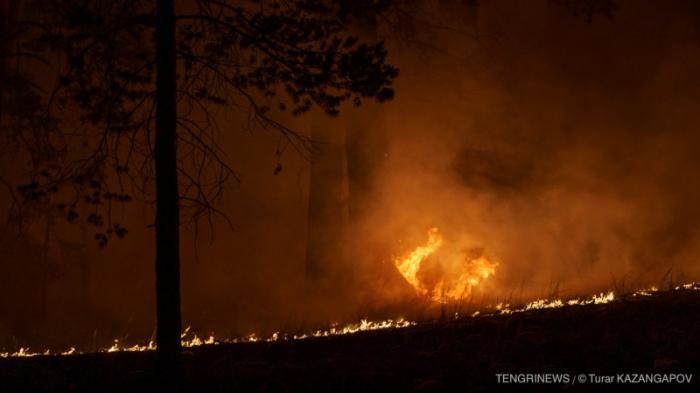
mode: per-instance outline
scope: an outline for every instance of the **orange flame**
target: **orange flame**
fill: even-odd
[[[427,258],[439,250],[443,243],[443,239],[437,228],[431,228],[428,232],[428,240],[425,245],[416,247],[412,252],[403,257],[395,258],[394,263],[398,270],[407,282],[412,285],[419,295],[431,298],[433,300],[441,302],[453,301],[471,293],[471,289],[494,274],[497,263],[490,261],[484,256],[468,259],[458,264],[456,276],[446,277],[443,273],[442,277],[438,277],[437,282],[428,283],[419,273]]]
[[[443,239],[437,228],[431,228],[428,232],[428,243],[424,246],[419,246],[406,257],[395,260],[395,264],[399,271],[406,280],[410,284],[420,293],[424,295],[428,292],[427,288],[424,288],[417,275],[423,261],[429,256],[439,249],[442,244]]]

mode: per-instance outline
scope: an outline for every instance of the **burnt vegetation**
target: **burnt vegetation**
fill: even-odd
[[[700,358],[696,349],[700,343],[697,327],[700,323],[700,290],[668,290],[654,293],[650,296],[626,296],[612,303],[530,311],[507,315],[485,316],[448,321],[425,322],[417,326],[395,330],[391,329],[330,338],[309,338],[301,341],[222,344],[188,349],[183,356],[183,392],[252,391],[445,391],[464,390],[482,392],[506,389],[521,391],[540,391],[544,388],[571,391],[590,391],[591,385],[584,384],[530,385],[500,385],[496,383],[496,373],[559,373],[611,375],[622,373],[697,373]],[[20,392],[119,392],[130,389],[157,389],[154,353],[141,352],[9,359],[0,359],[0,388]],[[639,391],[639,385],[604,385],[613,391]],[[674,391],[691,391],[698,386],[694,377],[690,385],[673,386]]]
[[[699,96],[687,79],[700,65],[697,37],[697,16],[687,17],[688,5],[659,9],[659,27],[646,29],[656,5],[636,8],[616,25],[622,7],[614,0],[542,0],[540,8],[524,3],[491,7],[481,24],[482,0],[0,0],[0,199],[8,216],[0,230],[0,286],[8,287],[0,313],[0,392],[249,391],[498,391],[512,387],[495,383],[498,373],[699,373],[700,365],[700,285],[622,296],[611,302],[540,303],[540,310],[493,307],[500,299],[525,304],[548,286],[552,298],[602,287],[610,276],[615,293],[636,290],[666,271],[662,282],[691,278],[697,271],[700,184],[694,178],[698,142],[692,118]],[[353,318],[409,316],[409,327],[335,336],[294,339],[233,343],[228,340],[253,325],[263,331],[278,323],[337,326],[351,314]],[[271,186],[247,199],[225,199],[225,193],[243,179],[235,155],[266,164],[270,182],[297,175],[294,192]],[[237,210],[248,227],[221,252],[206,255],[224,262],[209,271],[199,265],[181,269],[181,258],[199,259],[198,238],[238,226],[224,201],[244,201]],[[150,238],[131,247],[149,258],[150,277],[130,263],[105,269],[92,284],[91,263],[129,242],[135,232]],[[111,304],[130,309],[120,323],[86,299],[108,281],[120,284]],[[183,312],[213,334],[208,344],[183,348]],[[151,341],[142,351],[105,353],[103,342],[119,337],[145,344],[142,326],[152,323]],[[75,339],[77,353],[21,357],[32,337],[47,347]],[[250,141],[233,135],[273,135],[277,148],[270,152]],[[59,319],[71,336],[52,341],[49,333]],[[145,292],[128,285],[147,280],[154,305],[143,306]],[[403,90],[411,93],[393,113],[382,112]],[[284,151],[292,151],[302,164],[288,171]],[[405,83],[398,77],[405,64],[412,73]],[[65,304],[50,299],[58,292],[67,294]],[[260,241],[252,251],[233,245]],[[183,238],[194,239],[194,252],[181,244]],[[181,294],[192,295],[188,309],[181,305]],[[570,382],[566,391],[591,390]],[[199,277],[186,284],[182,271]],[[63,287],[49,284],[66,274]],[[539,392],[542,385],[515,386]],[[491,313],[475,313],[488,303]]]

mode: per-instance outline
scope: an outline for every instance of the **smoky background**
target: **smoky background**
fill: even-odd
[[[479,2],[409,2],[408,17],[378,20],[370,34],[387,41],[391,62],[402,71],[396,82],[396,98],[388,104],[346,108],[333,120],[316,113],[298,119],[279,113],[280,119],[302,134],[317,140],[312,152],[297,152],[275,133],[249,129],[241,113],[219,108],[217,116],[224,129],[221,142],[231,166],[240,172],[241,182],[230,182],[220,205],[235,225],[232,232],[224,222],[185,228],[182,241],[182,276],[183,322],[199,332],[224,338],[282,330],[291,332],[366,318],[435,317],[435,307],[419,299],[395,269],[393,259],[425,243],[428,229],[437,226],[445,239],[438,256],[443,261],[454,261],[473,251],[499,262],[495,275],[474,289],[474,306],[506,300],[524,301],[543,296],[579,296],[606,289],[624,290],[691,280],[698,277],[700,198],[698,113],[700,57],[700,11],[693,1],[617,1],[612,18],[600,14],[588,19],[559,2],[495,0]],[[152,207],[133,203],[122,213],[129,236],[99,249],[86,229],[58,222],[52,240],[46,316],[39,315],[39,272],[33,250],[42,240],[42,226],[32,229],[25,245],[4,236],[0,266],[0,346],[102,348],[115,338],[141,343],[153,335],[154,319]],[[2,173],[21,173],[16,160],[3,155]],[[308,266],[312,247],[316,264],[324,267],[311,278]],[[311,212],[321,203],[325,206],[320,219]],[[9,206],[9,196],[0,193],[0,206]],[[363,164],[358,187],[357,161],[356,153]]]

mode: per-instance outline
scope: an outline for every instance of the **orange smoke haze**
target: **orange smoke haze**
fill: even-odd
[[[611,289],[624,290],[698,279],[700,247],[700,160],[700,113],[697,109],[700,98],[700,10],[690,2],[620,1],[614,18],[596,17],[590,23],[558,4],[499,0],[483,2],[476,10],[465,5],[437,7],[437,1],[414,12],[425,20],[414,22],[411,42],[380,22],[377,35],[386,39],[391,62],[402,71],[396,83],[396,99],[388,104],[344,109],[339,118],[321,121],[328,130],[328,144],[343,144],[343,133],[360,123],[370,127],[364,142],[373,156],[370,186],[362,191],[365,205],[360,215],[346,214],[337,220],[343,236],[326,262],[331,272],[311,285],[305,275],[308,236],[310,171],[317,154],[297,152],[277,134],[246,129],[246,118],[237,112],[217,108],[223,129],[222,145],[231,166],[240,172],[241,183],[230,183],[220,205],[235,225],[231,232],[223,222],[186,228],[182,242],[183,320],[203,337],[242,337],[256,331],[263,338],[276,331],[301,331],[364,318],[431,317],[435,300],[468,296],[476,303],[523,302],[546,296],[581,297]],[[77,228],[59,223],[56,238],[87,239],[87,265],[76,264],[72,254],[52,251],[55,262],[49,284],[49,333],[36,316],[36,271],[22,264],[23,254],[1,258],[0,348],[20,341],[36,347],[107,346],[115,338],[148,343],[154,327],[152,208],[134,201],[122,215],[130,234],[101,249]],[[307,137],[319,115],[296,118],[279,117]],[[347,179],[335,178],[342,190],[332,197],[346,204]],[[2,158],[0,168],[11,173],[14,160]],[[9,205],[9,197],[0,192],[0,207]],[[278,160],[283,171],[273,176]],[[41,224],[33,232],[41,240]]]

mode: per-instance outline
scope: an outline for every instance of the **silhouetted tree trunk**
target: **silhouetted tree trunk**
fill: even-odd
[[[18,8],[19,10],[20,0],[0,0],[0,95],[5,95],[6,79],[8,76],[8,66],[10,59],[7,55],[11,50],[12,42],[10,35],[17,16]],[[3,112],[3,106],[4,96],[0,101],[0,119],[2,118]]]
[[[0,119],[2,119],[5,90],[5,86],[7,75],[6,64],[7,66],[7,56],[10,41],[8,37],[10,18],[10,2],[6,0],[0,0]]]
[[[327,265],[332,262],[337,263],[340,256],[339,250],[348,218],[346,200],[347,196],[346,167],[342,122],[330,118],[320,111],[314,111],[312,115],[311,136],[314,143],[311,162],[310,177],[306,270],[306,277],[315,280],[327,275],[333,266]]]
[[[282,132],[290,142],[306,148],[306,140],[267,114],[269,101],[279,94],[280,109],[302,114],[313,108],[335,116],[343,102],[386,101],[394,96],[392,84],[399,71],[387,63],[384,45],[368,45],[347,34],[345,11],[339,7],[311,7],[305,2],[279,0],[260,2],[260,7],[248,7],[233,1],[202,0],[177,3],[194,13],[175,15],[175,0],[148,2],[46,0],[47,12],[37,12],[39,37],[27,36],[28,42],[43,44],[26,47],[33,58],[55,51],[66,56],[66,69],[59,74],[60,85],[47,95],[48,107],[39,113],[37,128],[66,139],[64,157],[72,157],[77,131],[65,132],[50,115],[61,117],[62,112],[50,109],[60,101],[76,109],[76,127],[100,141],[86,160],[68,163],[64,169],[44,164],[51,156],[32,162],[32,181],[21,186],[20,198],[30,201],[70,184],[78,196],[86,188],[106,189],[109,175],[134,179],[152,179],[150,162],[141,162],[140,155],[130,153],[151,148],[152,50],[138,38],[149,32],[155,32],[155,137],[154,156],[156,207],[156,285],[158,357],[163,365],[177,365],[181,333],[179,247],[179,209],[191,208],[193,222],[206,215],[229,218],[213,204],[219,201],[225,180],[236,175],[223,158],[223,150],[213,137],[221,131],[206,108],[212,105],[245,108],[253,124]],[[102,247],[114,236],[123,237],[127,230],[118,223],[102,226],[102,211],[88,215],[86,221],[104,229],[94,235]],[[118,193],[97,192],[84,202],[95,206],[107,199],[125,204],[133,198],[122,189]],[[27,144],[26,150],[31,154],[55,151],[50,138],[38,138],[40,143]],[[341,152],[340,161],[332,159],[331,167],[342,173],[345,164],[343,143],[330,143]],[[339,191],[337,207],[343,205],[343,175],[338,182],[326,186]],[[67,206],[66,219],[73,222],[80,217],[75,203]],[[29,83],[28,90],[41,98],[47,93]],[[185,108],[197,108],[177,116],[177,101]],[[324,219],[344,210],[332,207]],[[119,147],[126,138],[131,142],[127,149]],[[176,20],[184,33],[176,36]],[[244,68],[240,66],[242,59],[252,59]],[[183,188],[179,188],[178,173],[182,173]],[[155,22],[149,17],[155,4]],[[178,161],[178,147],[182,156],[187,162]],[[183,90],[177,92],[178,79]]]
[[[44,231],[44,236],[42,244],[42,253],[40,271],[40,292],[39,319],[42,323],[43,326],[47,326],[48,320],[48,295],[50,254],[51,240],[51,233],[53,222],[50,209],[45,212],[46,216],[46,221]]]
[[[79,294],[81,301],[83,313],[88,316],[88,320],[91,320],[93,314],[92,309],[93,303],[91,293],[91,269],[90,262],[87,251],[88,247],[86,222],[81,221],[80,226],[80,236],[78,241],[77,252],[81,270]]]
[[[352,115],[347,117],[346,124],[346,145],[348,192],[348,207],[351,220],[355,221],[361,218],[369,208],[370,196],[374,176],[384,157],[386,150],[386,132],[378,123],[378,119],[381,115],[379,105],[369,102],[364,104]],[[354,32],[363,42],[376,42],[378,38],[376,13],[368,12],[358,18]]]
[[[315,151],[311,161],[306,272],[307,277],[317,279],[328,275],[333,272],[348,273],[347,248],[354,249],[354,242],[361,241],[348,232],[349,228],[353,221],[358,220],[367,209],[368,197],[371,187],[373,172],[382,161],[386,145],[384,136],[376,125],[376,118],[379,114],[378,105],[369,101],[351,115],[338,119],[330,119],[318,110],[312,114],[311,136],[315,143]],[[364,42],[373,43],[377,41],[377,14],[373,10],[371,1],[362,1],[352,0],[351,6],[366,10],[355,21],[353,34]]]
[[[155,158],[156,196],[156,291],[157,313],[157,351],[161,366],[169,370],[174,370],[181,347],[180,338],[181,329],[180,296],[179,224],[179,198],[176,151],[176,73],[174,0],[157,0],[156,19],[156,61],[157,71]]]

